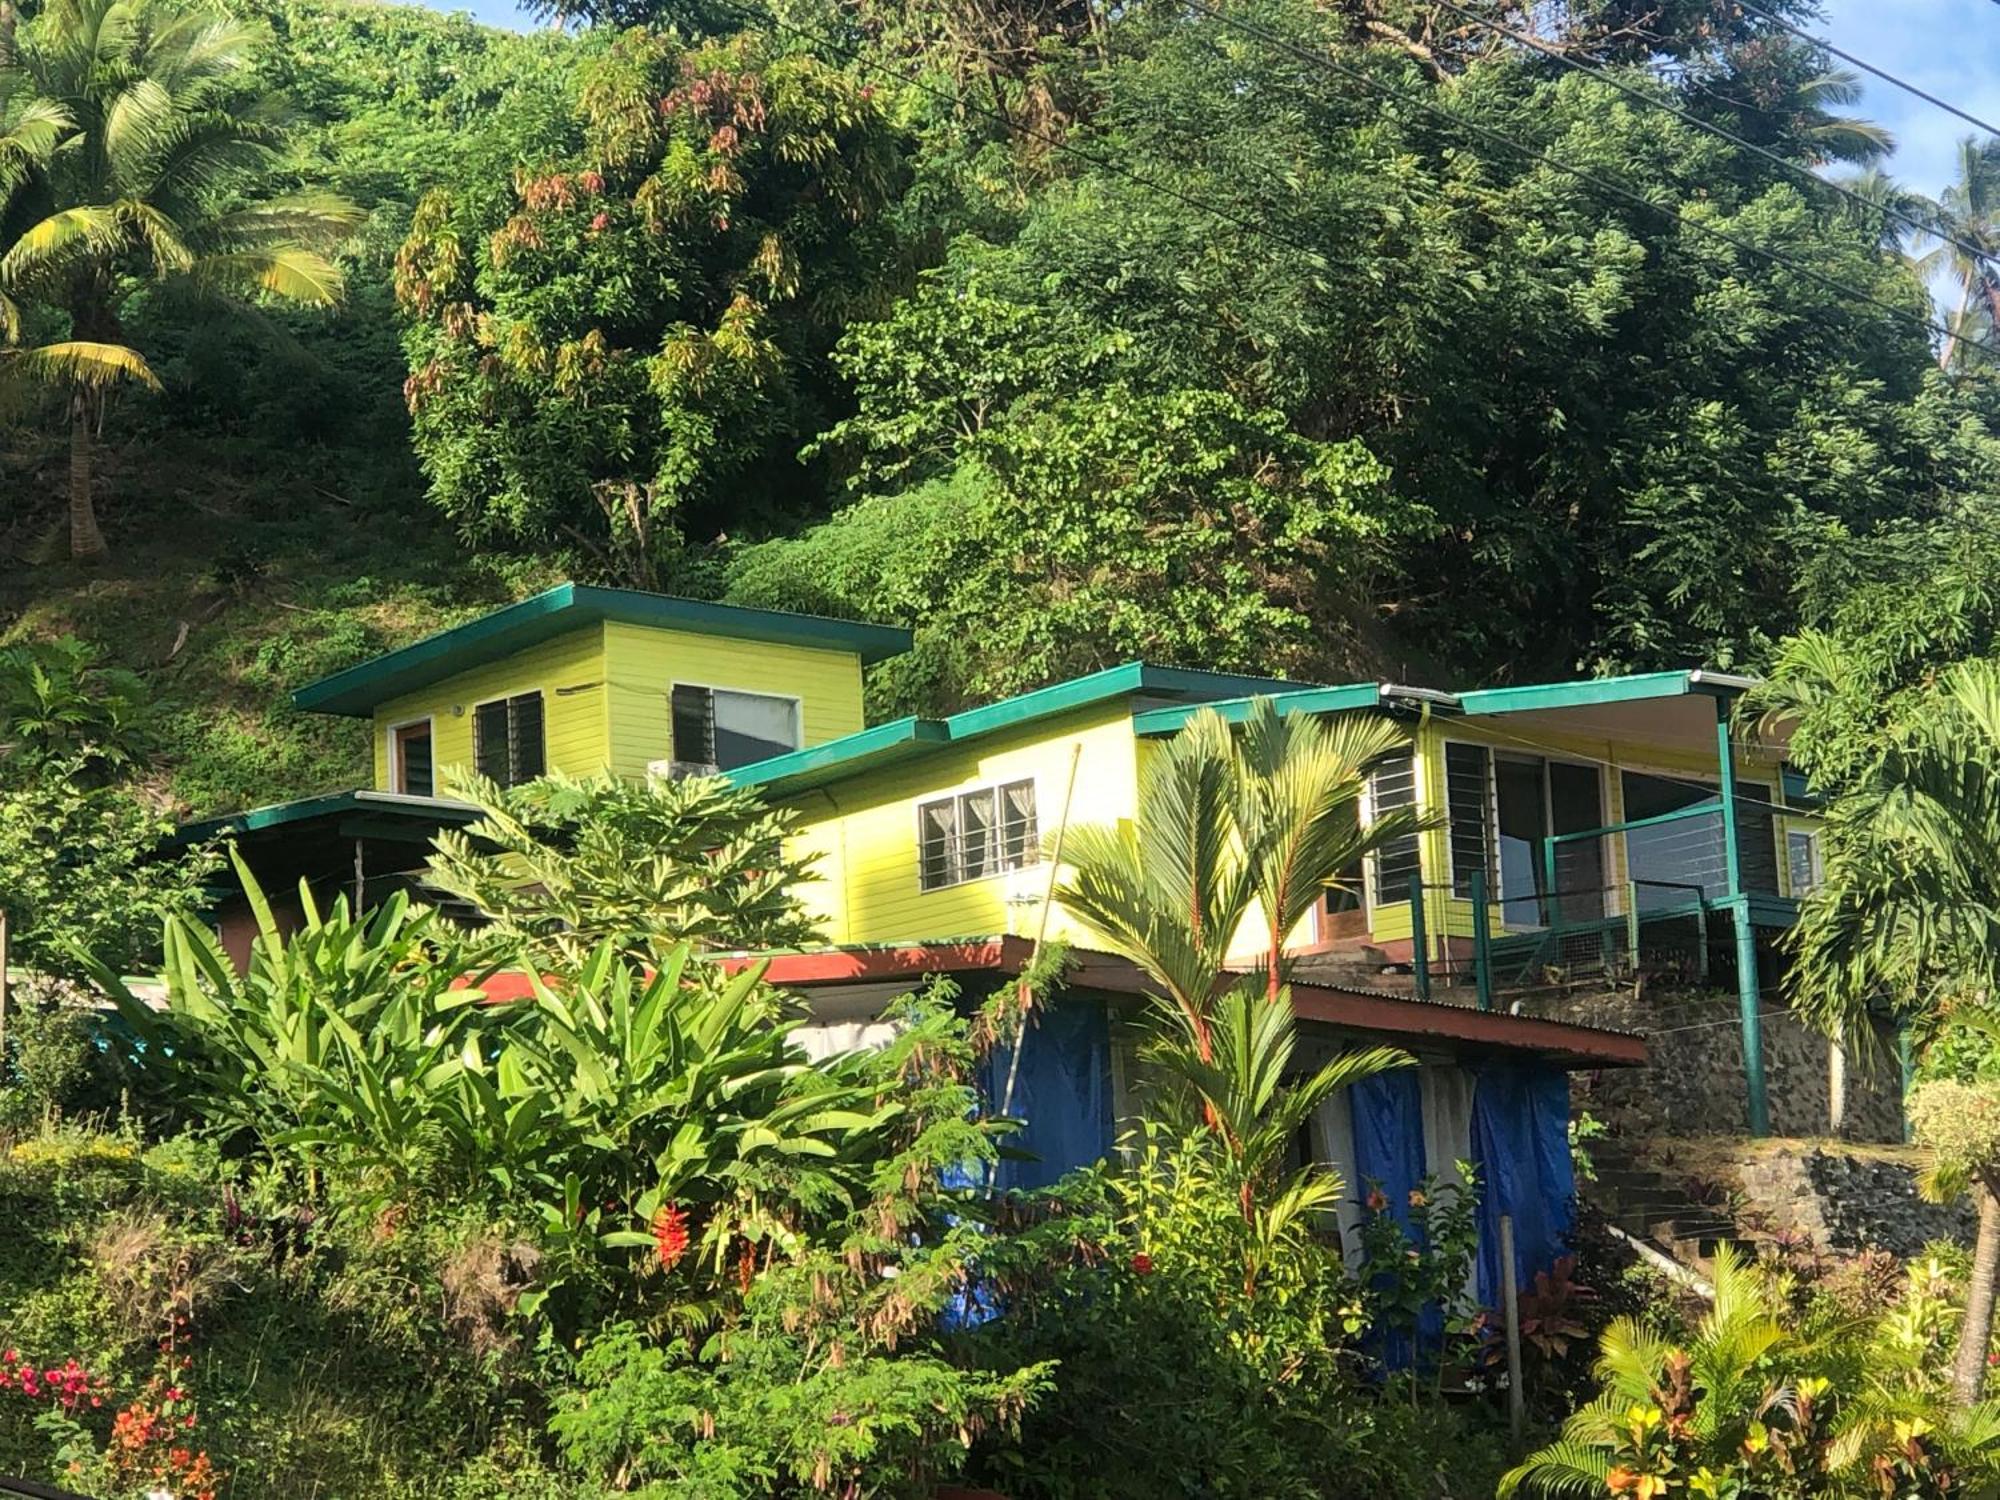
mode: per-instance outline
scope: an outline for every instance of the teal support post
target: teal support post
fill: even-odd
[[[1542,840],[1544,879],[1542,895],[1542,922],[1545,927],[1552,930],[1557,926],[1560,908],[1557,896],[1557,841],[1554,837]]]
[[[1471,874],[1471,890],[1475,978],[1478,1009],[1490,1012],[1494,1007],[1494,981],[1491,944],[1490,915],[1487,903],[1486,872],[1476,867]]]
[[[1411,931],[1415,993],[1418,999],[1427,1001],[1431,998],[1428,947],[1425,923],[1423,883],[1421,873],[1413,873],[1410,879]]]
[[[1727,893],[1735,938],[1738,991],[1746,1082],[1748,1124],[1751,1137],[1767,1137],[1770,1133],[1761,1030],[1761,1000],[1749,898],[1743,887],[1735,770],[1730,739],[1729,703],[1725,698],[1716,697],[1717,738]]]
[[[1636,975],[1640,970],[1641,927],[1637,883],[1627,881],[1624,892],[1627,933],[1627,961],[1631,972]]]

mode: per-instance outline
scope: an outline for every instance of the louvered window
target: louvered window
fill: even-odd
[[[1489,898],[1498,897],[1491,851],[1491,752],[1486,746],[1451,743],[1445,746],[1445,761],[1451,866],[1454,895],[1471,897],[1474,871],[1483,872]]]
[[[1409,900],[1410,878],[1419,871],[1419,842],[1416,834],[1405,834],[1380,847],[1373,856],[1375,901],[1379,904]],[[1369,804],[1371,821],[1395,809],[1416,805],[1414,757],[1408,750],[1378,763],[1369,778]]]
[[[544,710],[542,694],[538,691],[480,704],[474,709],[474,757],[478,772],[504,787],[518,786],[544,775],[546,768]]]
[[[725,771],[800,749],[799,706],[797,699],[677,683],[671,693],[673,761],[687,767],[706,766]]]

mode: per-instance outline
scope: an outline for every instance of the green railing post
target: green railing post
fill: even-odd
[[[1487,902],[1486,875],[1484,869],[1476,868],[1471,872],[1471,891],[1475,979],[1478,1009],[1490,1012],[1494,1007],[1494,979],[1492,965],[1490,918]]]
[[[1727,888],[1735,939],[1739,1006],[1742,1032],[1749,1135],[1762,1138],[1770,1134],[1761,1031],[1761,1001],[1750,900],[1742,884],[1739,824],[1728,699],[1718,696],[1716,702],[1720,790]]]
[[[1695,919],[1697,935],[1697,956],[1696,963],[1698,979],[1704,983],[1708,980],[1710,967],[1709,960],[1708,905],[1705,897],[1698,895],[1696,900]]]
[[[1424,910],[1424,890],[1421,872],[1410,875],[1411,933],[1415,992],[1418,1000],[1431,999],[1428,948]]]
[[[1637,886],[1635,882],[1628,881],[1624,891],[1627,921],[1628,961],[1632,972],[1636,975],[1640,967],[1640,936],[1641,932]]]
[[[1544,903],[1542,915],[1544,926],[1552,930],[1557,926],[1560,909],[1556,897],[1557,844],[1561,836],[1545,838],[1542,844],[1544,871],[1545,876],[1543,890]]]

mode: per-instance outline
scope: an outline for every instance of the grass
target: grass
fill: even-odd
[[[158,768],[147,787],[181,814],[200,815],[365,783],[369,774],[368,732],[362,723],[294,712],[288,695],[313,679],[541,588],[561,576],[556,563],[471,551],[423,501],[406,453],[389,448],[361,469],[351,451],[306,450],[287,458],[253,445],[177,435],[160,424],[103,452],[97,487],[112,558],[100,567],[78,568],[61,556],[62,476],[53,443],[24,436],[15,451],[0,454],[0,554],[16,561],[0,570],[0,642],[74,634],[144,675],[167,710]]]

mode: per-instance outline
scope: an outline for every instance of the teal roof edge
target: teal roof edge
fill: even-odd
[[[903,628],[709,602],[647,592],[566,583],[310,683],[293,694],[294,705],[302,710],[365,718],[379,704],[465,670],[489,663],[564,632],[607,620],[726,637],[852,652],[866,665],[909,650],[913,633]]]
[[[1134,733],[1151,738],[1177,733],[1194,715],[1206,711],[1218,712],[1227,723],[1241,723],[1249,717],[1253,704],[1267,696],[1280,713],[1331,713],[1382,706],[1387,699],[1381,684],[1370,683],[1254,695],[1204,703],[1176,705],[1138,712],[1133,715]]]
[[[799,791],[935,750],[1123,696],[1193,697],[1203,701],[1258,693],[1297,692],[1301,685],[1280,680],[1129,662],[940,719],[904,718],[806,749],[736,768],[725,775],[736,786],[755,786],[776,795]]]

